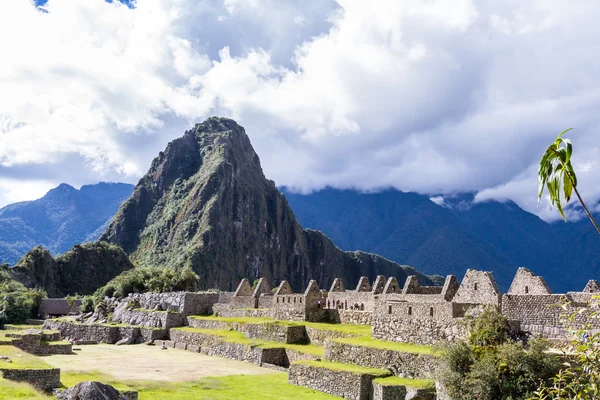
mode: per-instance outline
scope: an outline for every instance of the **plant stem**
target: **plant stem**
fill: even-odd
[[[592,215],[588,209],[579,193],[573,180],[569,172],[568,172],[565,167],[565,172],[568,178],[571,182],[573,188],[577,196],[580,203],[581,204],[590,220],[600,235],[600,228],[594,219]]]
[[[594,219],[584,202],[575,186],[573,188],[580,202],[588,216],[594,226],[600,235],[600,228]],[[571,179],[570,177],[569,175],[569,179]]]

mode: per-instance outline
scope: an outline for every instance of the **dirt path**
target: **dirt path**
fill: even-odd
[[[99,371],[122,380],[190,381],[206,376],[243,375],[253,375],[277,373],[276,371],[259,367],[251,363],[236,361],[218,357],[211,357],[196,353],[171,348],[162,351],[159,346],[134,345],[117,346],[116,345],[94,345],[76,346],[82,350],[73,355],[55,355],[43,357],[44,361],[64,371]]]

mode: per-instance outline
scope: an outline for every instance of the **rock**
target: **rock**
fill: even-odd
[[[131,344],[131,338],[125,338],[116,342],[115,345],[118,345],[116,346]]]
[[[111,386],[98,382],[84,381],[66,390],[57,393],[56,398],[60,400],[132,400],[137,399],[137,393],[127,394],[128,395],[123,394]]]

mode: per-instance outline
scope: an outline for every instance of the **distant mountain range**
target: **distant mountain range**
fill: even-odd
[[[109,222],[120,206],[131,194],[133,190],[133,185],[121,183],[101,183],[83,186],[78,190],[66,184],[62,184],[51,190],[43,197],[37,200],[15,203],[0,209],[0,263],[15,264],[23,255],[36,246],[42,245],[55,255],[66,252],[75,244],[96,240],[106,228]]]
[[[572,290],[582,290],[588,280],[600,278],[600,237],[587,219],[572,223],[557,222],[550,224],[523,210],[511,201],[503,203],[494,201],[473,203],[473,195],[467,194],[445,199],[443,206],[434,203],[426,196],[389,189],[378,193],[362,193],[350,190],[325,189],[308,195],[296,194],[284,188],[282,190],[299,221],[304,227],[319,230],[328,235],[337,246],[344,250],[360,250],[376,253],[396,262],[413,266],[426,274],[454,274],[461,278],[468,267],[492,271],[502,289],[507,290],[518,267],[524,266],[545,277],[552,290],[557,293]]]

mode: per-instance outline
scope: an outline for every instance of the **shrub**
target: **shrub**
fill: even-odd
[[[37,317],[37,313],[42,299],[47,296],[43,290],[39,289],[29,289],[20,283],[14,280],[4,271],[0,271],[0,325],[7,323],[21,323],[30,318]]]
[[[470,335],[467,341],[459,341],[441,348],[438,378],[446,389],[451,399],[458,400],[466,399],[495,400],[509,400],[526,399],[533,394],[541,381],[549,381],[560,367],[560,360],[556,355],[547,353],[548,342],[543,340],[531,340],[526,348],[523,343],[509,340],[508,324],[504,317],[495,309],[487,309],[472,321]]]
[[[90,295],[87,296],[86,296],[82,299],[82,303],[80,306],[80,310],[82,313],[86,313],[93,312],[94,310],[94,297]]]
[[[105,297],[124,297],[131,293],[157,292],[186,291],[197,291],[199,284],[199,278],[189,266],[181,269],[165,268],[139,267],[123,272],[104,286],[98,289],[93,296],[95,306]]]
[[[559,372],[548,382],[541,382],[539,389],[531,399],[543,400],[558,399],[598,400],[600,391],[600,333],[591,333],[592,327],[591,322],[599,318],[598,312],[583,309],[578,312],[565,316],[569,309],[569,303],[562,305],[564,311],[563,322],[570,338],[570,343],[564,355],[566,361]]]

